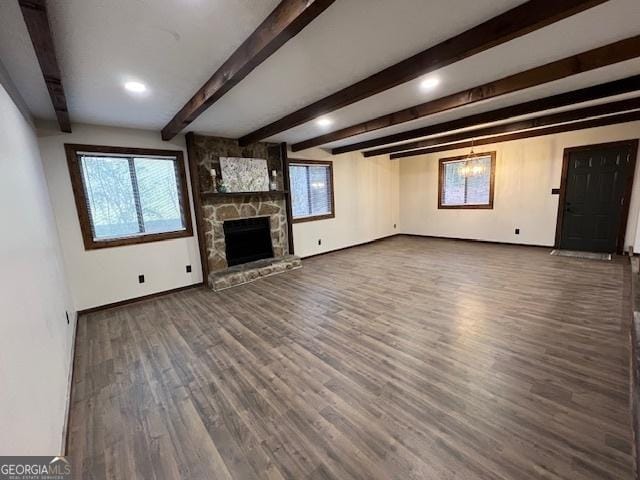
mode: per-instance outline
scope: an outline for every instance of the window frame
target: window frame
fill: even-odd
[[[496,151],[476,153],[469,155],[464,155],[439,159],[438,192],[438,209],[493,209],[494,203],[495,181],[496,159]],[[489,202],[486,204],[473,204],[447,205],[443,204],[443,189],[445,185],[445,164],[452,162],[468,159],[478,158],[476,157],[491,157],[490,169],[491,169],[489,180]]]
[[[289,179],[291,176],[289,167],[298,165],[303,166],[324,166],[328,167],[331,193],[331,212],[327,214],[321,214],[302,217],[294,217],[293,212],[293,199],[291,198],[292,211],[291,216],[291,221],[293,224],[335,218],[335,198],[334,187],[333,166],[333,162],[329,161],[294,159],[288,159],[287,166]],[[293,188],[289,184],[289,195],[292,197]]]
[[[193,229],[191,213],[191,207],[183,152],[179,150],[168,150],[106,146],[75,144],[64,144],[72,187],[85,250],[90,250],[140,244],[193,236]],[[83,178],[79,156],[86,153],[100,155],[120,156],[161,157],[172,157],[176,167],[176,177],[184,230],[145,234],[136,234],[124,237],[102,240],[94,240],[90,214],[88,206],[85,183]]]

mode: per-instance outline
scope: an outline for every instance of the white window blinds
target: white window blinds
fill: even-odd
[[[298,164],[292,163],[290,166],[290,180],[292,200],[292,213],[294,219],[309,218],[321,216],[327,216],[333,214],[333,203],[331,166],[327,164]]]
[[[483,206],[491,204],[492,155],[488,154],[465,159],[459,159],[448,161],[443,161],[441,165],[441,185],[440,198],[442,206]]]
[[[93,237],[94,241],[150,234],[180,231],[186,229],[181,204],[181,196],[175,158],[160,158],[117,156],[103,156],[92,154],[80,154],[79,158]]]

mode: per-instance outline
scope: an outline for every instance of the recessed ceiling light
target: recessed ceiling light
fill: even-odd
[[[124,84],[125,89],[132,92],[137,93],[141,93],[145,91],[146,91],[146,86],[142,83],[134,81],[129,81]]]
[[[316,121],[319,126],[324,127],[330,126],[333,122],[331,119],[324,117],[322,118],[320,118]]]
[[[420,85],[421,89],[426,90],[430,90],[434,88],[439,85],[440,81],[438,78],[434,77],[430,77],[423,80]]]

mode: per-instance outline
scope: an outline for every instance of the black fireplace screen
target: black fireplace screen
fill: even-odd
[[[229,266],[237,265],[261,259],[273,257],[273,250],[270,231],[270,221],[269,217],[255,217],[251,218],[225,221],[223,225],[225,237],[227,262]]]

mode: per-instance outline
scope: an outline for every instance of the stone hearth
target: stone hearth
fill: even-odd
[[[208,281],[213,290],[218,291],[254,281],[255,280],[287,271],[297,269],[302,267],[301,259],[298,256],[288,255],[282,257],[258,260],[256,261],[234,266],[221,271],[210,273]]]

